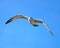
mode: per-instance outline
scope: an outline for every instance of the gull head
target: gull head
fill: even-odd
[[[33,19],[32,17],[28,17],[29,22],[30,20],[34,20]]]

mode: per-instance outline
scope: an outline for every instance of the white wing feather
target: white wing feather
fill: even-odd
[[[40,19],[39,20],[37,19],[33,21],[36,21],[34,22],[41,23],[45,26],[52,36],[55,35],[53,33],[48,26],[45,21],[44,21]]]

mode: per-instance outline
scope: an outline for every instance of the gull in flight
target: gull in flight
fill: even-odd
[[[8,20],[5,24],[7,24],[14,20],[19,18],[23,18],[29,21],[29,23],[33,25],[34,26],[38,26],[38,24],[36,23],[40,23],[44,25],[53,37],[53,35],[54,35],[52,31],[50,29],[46,23],[46,22],[41,19],[34,19],[31,17],[29,17],[21,15],[17,15],[13,17]]]

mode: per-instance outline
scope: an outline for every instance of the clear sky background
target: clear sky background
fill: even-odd
[[[0,0],[0,48],[60,48],[60,0]],[[5,22],[9,19],[15,15],[17,15],[18,14],[22,14],[26,16],[29,16],[34,18],[41,19],[45,20],[45,21],[49,26],[53,32],[54,34],[54,36],[51,36],[47,29],[41,24],[40,23],[38,27],[35,27],[30,24],[29,23],[27,20],[23,19],[19,19],[15,20],[12,22],[6,25]]]

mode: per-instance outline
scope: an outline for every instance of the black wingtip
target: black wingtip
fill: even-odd
[[[50,32],[52,36],[54,36],[53,32]]]
[[[10,23],[8,21],[4,24],[6,24]]]
[[[4,23],[7,24],[8,24],[8,22]]]
[[[9,20],[4,24],[7,24],[12,21],[10,20]]]

